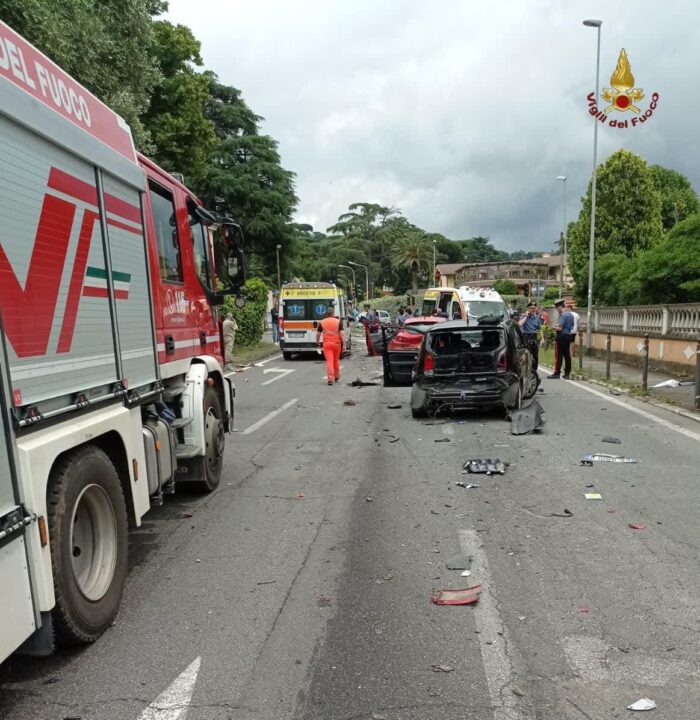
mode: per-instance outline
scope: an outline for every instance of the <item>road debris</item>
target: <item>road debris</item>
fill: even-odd
[[[374,498],[373,497],[368,495],[368,496],[365,497],[366,502],[373,502],[374,500]]]
[[[487,458],[485,459],[477,458],[466,461],[463,467],[467,474],[482,474],[491,475],[495,473],[503,475],[505,472],[505,464],[498,458],[493,459]]]
[[[393,444],[394,443],[398,442],[401,439],[398,437],[394,437],[390,439],[389,442]]]
[[[379,384],[376,382],[369,382],[363,381],[358,377],[349,384],[349,385],[353,387],[358,387],[375,386]]]
[[[481,585],[476,585],[471,587],[457,590],[440,590],[433,593],[432,600],[433,603],[439,605],[460,605],[473,604],[478,602],[481,589]]]
[[[456,481],[456,485],[466,489],[473,489],[481,487],[477,484],[469,483],[465,483],[461,481]]]
[[[582,614],[587,615],[590,613],[590,609],[588,605],[584,605],[580,606],[579,611]]]
[[[401,409],[403,405],[399,404],[388,404],[387,407],[389,409]]]
[[[550,516],[557,517],[561,517],[568,518],[573,517],[573,513],[568,509],[564,508],[562,512],[563,513],[550,513]]]
[[[461,574],[462,577],[467,577],[471,576],[471,571],[469,570],[464,570]]]
[[[355,400],[351,399],[347,399],[345,400],[344,401],[344,405],[347,406],[353,406],[357,405],[357,402]]]
[[[449,673],[454,671],[454,667],[448,665],[440,664],[432,664],[431,667],[433,672],[438,672]]]
[[[627,709],[637,711],[644,711],[651,710],[657,708],[656,702],[650,699],[646,698],[641,698],[641,699],[628,706],[627,705]]]
[[[619,438],[611,436],[605,436],[601,438],[602,442],[614,444],[621,444],[621,440]]]
[[[584,495],[586,500],[602,500],[602,495],[599,493],[585,493]]]
[[[276,580],[267,580],[265,581],[260,581],[256,583],[259,586],[268,585],[276,583]]]
[[[305,494],[300,492],[296,494],[296,499],[304,499],[305,495]]]
[[[446,437],[442,437],[444,438],[435,439],[434,441],[435,443],[439,443],[450,442],[450,439]]]
[[[544,411],[538,401],[534,400],[529,405],[517,410],[513,410],[509,411],[509,416],[511,420],[511,434],[516,435],[528,434],[534,431],[541,430],[545,423],[543,417]]]
[[[190,511],[182,511],[180,515],[181,518],[191,518],[193,517],[193,513]]]
[[[465,570],[470,567],[471,559],[464,555],[460,553],[447,561],[446,564],[447,569],[454,570]]]
[[[647,529],[645,524],[643,523],[628,523],[628,528],[635,530],[645,530]]]
[[[603,462],[626,463],[637,463],[637,459],[622,456],[600,453],[594,454],[586,454],[581,461],[581,466],[592,466],[594,462]]]
[[[524,697],[524,693],[519,687],[514,685],[511,689],[512,693],[517,696],[520,697]]]

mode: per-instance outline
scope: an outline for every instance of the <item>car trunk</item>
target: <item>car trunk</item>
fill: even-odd
[[[434,365],[432,376],[436,379],[451,378],[457,376],[482,375],[506,370],[505,361],[505,345],[502,328],[476,328],[467,330],[431,333],[428,349],[433,359]]]

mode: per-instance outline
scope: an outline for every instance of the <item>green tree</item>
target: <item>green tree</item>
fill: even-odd
[[[700,302],[700,214],[695,214],[676,224],[661,242],[643,254],[639,259],[640,301],[651,304],[662,303]]]
[[[418,278],[421,270],[426,270],[431,267],[432,259],[432,244],[428,240],[424,232],[414,230],[405,234],[394,242],[393,249],[393,263],[396,268],[407,268],[411,274],[411,286],[414,296],[418,291]]]
[[[477,236],[466,240],[458,241],[462,248],[463,262],[467,263],[490,262],[508,259],[508,253],[506,252],[497,250],[491,243],[490,238],[481,236]]]
[[[698,198],[689,180],[679,172],[653,164],[650,168],[655,189],[660,193],[662,206],[661,211],[664,231],[668,231],[678,222],[699,211]]]
[[[0,0],[0,18],[31,42],[78,81],[123,117],[129,124],[137,146],[146,153],[151,150],[150,139],[139,118],[148,108],[152,89],[159,79],[159,72],[151,52],[153,44],[153,27],[152,16],[160,14],[168,7],[162,0],[57,0]]]
[[[280,245],[280,258],[288,258],[294,237],[292,216],[297,200],[294,190],[294,174],[282,167],[276,141],[267,135],[258,134],[258,122],[262,119],[250,111],[238,90],[221,84],[213,73],[208,73],[209,93],[204,115],[213,123],[218,142],[211,155],[204,178],[197,188],[210,207],[215,207],[232,215],[243,228],[251,274],[276,279],[276,246]]]
[[[661,196],[655,188],[651,172],[646,162],[634,153],[621,149],[610,156],[597,170],[597,195],[595,241],[596,262],[606,254],[610,253],[631,257],[649,248],[661,240],[663,229],[661,214]],[[590,184],[577,220],[569,226],[568,242],[570,267],[575,280],[578,298],[584,298],[583,289],[587,284],[587,268],[589,241],[591,205],[591,188]],[[594,293],[598,293],[601,286],[594,284]]]
[[[151,136],[154,147],[154,158],[168,171],[182,173],[188,185],[195,186],[204,178],[209,158],[217,142],[212,121],[205,116],[204,109],[209,96],[210,77],[194,69],[203,65],[200,53],[200,44],[188,27],[181,25],[174,25],[166,21],[158,21],[153,24],[152,53],[160,73],[160,80],[153,89],[150,106],[142,119]]]
[[[496,280],[493,284],[494,289],[501,295],[517,295],[517,286],[513,281],[509,280]]]
[[[223,308],[224,314],[231,313],[234,317],[239,327],[236,336],[236,344],[245,346],[254,345],[262,340],[264,317],[267,309],[268,287],[260,278],[249,278],[243,288],[243,293],[246,300],[244,307],[240,308],[235,305],[235,297],[226,296]]]

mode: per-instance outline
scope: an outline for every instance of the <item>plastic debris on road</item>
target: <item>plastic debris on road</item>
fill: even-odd
[[[436,439],[433,441],[436,443],[450,442],[450,439],[446,437],[442,438]]]
[[[350,383],[350,386],[355,387],[359,387],[374,386],[378,385],[378,382],[369,382],[363,381],[358,377]]]
[[[601,438],[602,442],[614,444],[621,444],[621,440],[618,438],[611,436],[605,436]]]
[[[586,454],[581,461],[581,466],[592,466],[594,462],[603,462],[626,463],[635,463],[638,461],[633,458],[629,458],[622,456],[600,453],[595,454]]]
[[[563,513],[550,513],[550,516],[555,517],[560,517],[569,518],[573,517],[573,513],[568,509],[564,508],[562,512]]]
[[[602,500],[602,495],[599,493],[585,493],[585,496],[584,494],[586,500]]]
[[[433,593],[432,600],[433,603],[439,605],[462,605],[473,604],[478,602],[481,589],[481,585],[476,585],[468,588],[456,590],[440,590]]]
[[[656,709],[657,705],[655,701],[647,698],[642,698],[627,707],[628,710],[641,711],[646,711]]]
[[[351,399],[347,399],[345,400],[344,401],[344,405],[347,406],[356,406],[357,404],[357,402],[355,400]]]
[[[643,523],[628,523],[628,528],[635,530],[645,530],[647,526]]]
[[[673,379],[668,379],[670,380],[663,381],[652,386],[652,388],[672,388],[679,387],[681,383],[677,380]]]
[[[389,409],[401,409],[403,405],[399,404],[390,404],[386,406]]]
[[[541,430],[545,423],[543,418],[544,410],[538,402],[535,400],[528,405],[518,410],[513,410],[509,411],[509,416],[511,420],[511,434],[516,435],[528,434],[534,431]]]
[[[462,577],[467,577],[471,576],[471,571],[469,570],[464,570],[461,574]]]
[[[503,475],[505,472],[505,464],[498,458],[493,459],[487,458],[485,459],[477,458],[466,461],[463,467],[466,472],[470,474],[482,474],[491,475],[495,473]]]
[[[458,486],[467,489],[473,489],[481,487],[477,484],[470,483],[466,483],[459,481],[455,483]]]
[[[449,673],[454,671],[454,667],[448,665],[440,664],[432,664],[431,668],[433,672],[438,672]]]

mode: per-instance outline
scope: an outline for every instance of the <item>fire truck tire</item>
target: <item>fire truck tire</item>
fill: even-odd
[[[125,499],[116,469],[104,451],[88,444],[64,456],[53,470],[48,489],[48,522],[56,603],[53,614],[57,643],[62,646],[90,643],[97,639],[111,624],[117,614],[128,570],[128,525]]]
[[[204,395],[204,427],[205,447],[204,464],[200,486],[204,492],[212,492],[219,486],[223,467],[223,457],[225,445],[225,437],[222,408],[219,396],[213,386],[207,386]]]

